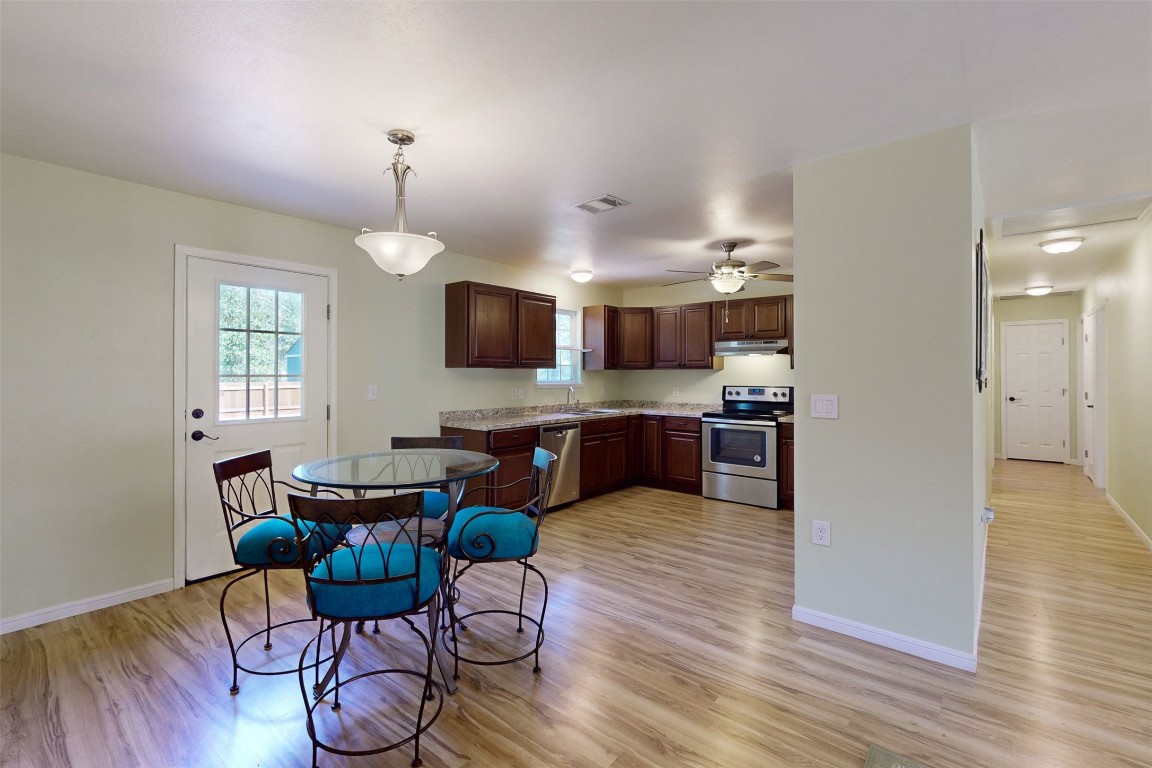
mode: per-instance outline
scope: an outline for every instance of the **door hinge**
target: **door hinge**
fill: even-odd
[[[1062,441],[1062,446],[1065,447],[1066,447],[1066,441]]]
[[[1084,458],[1088,458],[1088,452],[1086,448],[1084,451]]]
[[[329,303],[327,306],[327,319],[331,320],[332,314],[331,310],[331,306]]]
[[[327,404],[326,409],[326,420],[331,420],[331,406]]]

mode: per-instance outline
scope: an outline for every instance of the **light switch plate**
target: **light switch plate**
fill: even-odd
[[[838,395],[811,395],[811,418],[838,419]]]
[[[370,384],[368,387],[368,401],[376,401],[378,398],[378,389],[376,384]]]

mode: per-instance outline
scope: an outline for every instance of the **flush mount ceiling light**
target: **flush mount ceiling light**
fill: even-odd
[[[589,270],[577,270],[570,273],[571,279],[579,283],[586,283],[593,279],[593,272]]]
[[[1045,285],[1041,286],[1032,286],[1025,289],[1026,293],[1031,296],[1043,296],[1048,294],[1053,290],[1053,286],[1049,285]]]
[[[406,226],[404,188],[406,175],[413,171],[405,162],[404,147],[415,142],[414,134],[406,130],[394,129],[387,132],[388,140],[398,146],[390,168],[395,178],[396,207],[393,231],[376,232],[366,229],[355,239],[355,243],[366,251],[381,269],[401,279],[422,269],[437,254],[444,250],[445,246],[435,238],[434,232],[427,236],[409,233]]]
[[[1080,247],[1084,241],[1084,237],[1072,237],[1070,238],[1063,238],[1046,241],[1040,243],[1040,247],[1046,252],[1050,254],[1059,254],[1068,253],[1074,251]]]

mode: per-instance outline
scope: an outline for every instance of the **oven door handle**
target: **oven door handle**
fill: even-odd
[[[705,424],[720,424],[761,428],[776,428],[778,422],[772,421],[731,420],[707,418],[701,421]]]

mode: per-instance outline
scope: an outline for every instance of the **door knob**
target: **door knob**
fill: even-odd
[[[204,439],[214,440],[218,440],[220,438],[206,435],[205,433],[200,430],[196,430],[191,433],[190,437],[194,441],[200,441]]]

